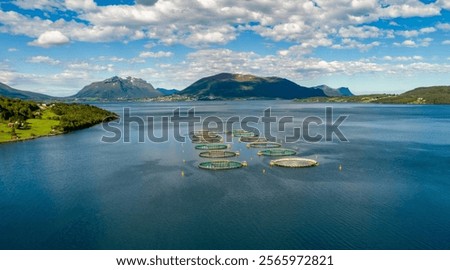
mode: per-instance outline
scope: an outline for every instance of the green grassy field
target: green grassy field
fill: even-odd
[[[20,139],[17,140],[25,140],[30,139],[34,137],[47,136],[52,134],[52,127],[59,125],[60,121],[50,119],[57,115],[49,110],[45,110],[42,115],[42,119],[29,119],[25,121],[30,124],[29,125],[28,129],[20,130],[22,129],[16,129],[16,133]],[[8,123],[0,123],[0,143],[10,141],[12,140],[11,135],[11,129],[8,125]]]
[[[36,137],[47,136],[53,134],[52,127],[59,125],[59,120],[51,120],[52,116],[53,117],[57,115],[49,110],[45,110],[42,115],[42,119],[29,119],[25,122],[29,123],[28,129],[16,129],[16,133],[19,137],[19,140],[27,140]],[[4,142],[11,141],[11,129],[8,125],[8,123],[0,123],[0,142]]]

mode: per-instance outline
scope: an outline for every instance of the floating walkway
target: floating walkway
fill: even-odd
[[[301,158],[284,158],[282,159],[273,160],[270,162],[270,166],[276,166],[288,168],[302,168],[318,166],[319,164],[316,160]]]
[[[290,149],[278,148],[274,148],[276,149],[266,149],[258,152],[258,155],[261,156],[292,156],[297,154],[298,153],[294,150]]]
[[[247,164],[244,160],[244,162],[233,161],[229,160],[221,160],[217,161],[214,161],[202,162],[198,165],[200,169],[213,170],[226,170],[242,168],[247,166]]]
[[[206,158],[229,158],[239,156],[239,152],[228,151],[218,150],[212,150],[208,151],[202,152],[198,155],[201,157]]]

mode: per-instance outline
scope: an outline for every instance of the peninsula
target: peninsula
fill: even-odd
[[[117,114],[90,105],[80,104],[52,103],[48,104],[2,97],[0,95],[0,143],[20,141],[38,138],[40,137],[57,135],[67,133],[76,130],[87,128],[105,121],[110,121],[118,118]]]

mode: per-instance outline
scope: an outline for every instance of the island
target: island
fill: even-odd
[[[0,143],[21,141],[33,139],[45,136],[52,136],[90,127],[105,121],[111,121],[118,118],[117,114],[102,109],[91,105],[74,103],[69,104],[65,103],[40,103],[32,101],[8,98],[0,96]]]

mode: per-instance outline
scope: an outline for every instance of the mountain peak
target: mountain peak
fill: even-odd
[[[138,78],[130,77],[123,78],[116,76],[114,76],[106,80],[92,83],[86,86],[75,95],[76,98],[86,98],[109,99],[126,99],[149,98],[157,97],[162,95],[159,91],[155,90],[155,88],[149,83],[142,79]]]
[[[316,96],[325,96],[322,90],[315,88],[310,88],[301,86],[287,79],[276,77],[260,77],[249,74],[220,73],[212,76],[203,78],[197,81],[190,86],[183,90],[180,94],[185,95],[194,96],[199,99],[217,99],[240,98],[265,98],[269,99],[278,98],[287,99],[302,98]]]

